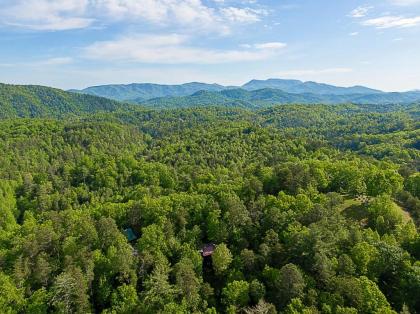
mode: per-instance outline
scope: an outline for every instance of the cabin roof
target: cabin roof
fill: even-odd
[[[133,230],[131,228],[127,228],[123,230],[123,232],[129,242],[133,241],[137,239],[137,237]]]
[[[213,253],[216,247],[216,245],[214,244],[205,244],[200,252],[201,253],[203,257],[211,256]]]

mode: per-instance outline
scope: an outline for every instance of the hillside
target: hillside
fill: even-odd
[[[0,277],[0,313],[342,313],[418,313],[420,308],[420,233],[420,185],[418,140],[420,132],[419,105],[285,105],[256,110],[222,107],[107,112],[60,119],[6,119],[0,121]],[[275,97],[273,90],[261,90],[265,97]],[[205,92],[198,92],[193,97],[212,96]],[[239,89],[231,94],[245,93]]]
[[[417,102],[420,101],[420,92],[394,93],[362,94],[336,95],[328,94],[322,95],[311,93],[303,93],[299,94],[293,93],[288,93],[278,89],[265,88],[257,90],[233,89],[228,89],[217,92],[201,91],[190,96],[176,97],[165,97],[144,101],[138,101],[144,106],[156,108],[179,108],[201,106],[212,105],[233,106],[249,108],[263,108],[278,104],[339,104],[343,103],[366,104],[396,104],[400,103],[404,104]]]
[[[242,108],[256,108],[260,107],[257,104],[249,102],[248,99],[235,99],[224,95],[223,93],[207,91],[202,90],[195,93],[189,96],[175,97],[168,97],[156,98],[145,101],[140,101],[139,103],[147,107],[158,108],[160,109],[165,108],[183,108],[194,107],[217,106],[233,107]]]
[[[126,106],[115,101],[105,98],[68,92],[58,89],[47,87],[31,85],[27,86],[0,84],[0,118],[27,117],[58,117],[67,114],[72,114],[91,113],[101,111],[114,111],[124,106]]]

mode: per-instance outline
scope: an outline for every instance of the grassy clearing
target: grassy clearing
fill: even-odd
[[[345,200],[338,208],[346,217],[351,218],[362,223],[367,223],[368,215],[366,208],[367,205],[363,204],[361,200],[356,198],[348,197],[350,196],[345,196]],[[412,220],[410,214],[394,201],[393,204],[395,209],[400,212],[403,218],[404,223],[408,222],[408,221]]]
[[[409,213],[408,211],[407,211],[402,207],[395,202],[394,201],[394,205],[396,209],[400,212],[401,212],[403,219],[403,220],[406,224],[408,221],[412,220],[412,218]]]

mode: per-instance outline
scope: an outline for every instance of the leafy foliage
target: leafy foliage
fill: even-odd
[[[89,113],[101,111],[113,111],[126,106],[114,101],[104,98],[67,92],[57,89],[40,86],[28,86],[8,85],[0,83],[0,119],[8,118],[25,117],[31,118],[38,117],[57,117],[70,114],[77,115],[83,113]]]
[[[140,108],[120,108],[115,112],[96,112],[59,119],[5,119],[0,122],[0,293],[0,313],[226,313],[374,313],[419,312],[420,276],[420,201],[418,197],[419,157],[419,109],[418,105],[366,106],[297,105],[276,107],[253,111],[227,107],[153,111]],[[200,250],[207,244],[216,244],[212,257],[201,257]],[[130,227],[137,238],[129,243],[123,232]]]

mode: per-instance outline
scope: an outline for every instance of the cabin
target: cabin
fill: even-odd
[[[214,244],[205,244],[201,250],[200,251],[202,257],[207,257],[212,255],[213,254],[216,247],[216,245]]]
[[[137,237],[133,230],[131,228],[127,228],[123,230],[123,232],[129,242],[133,242],[133,241],[137,240]]]

